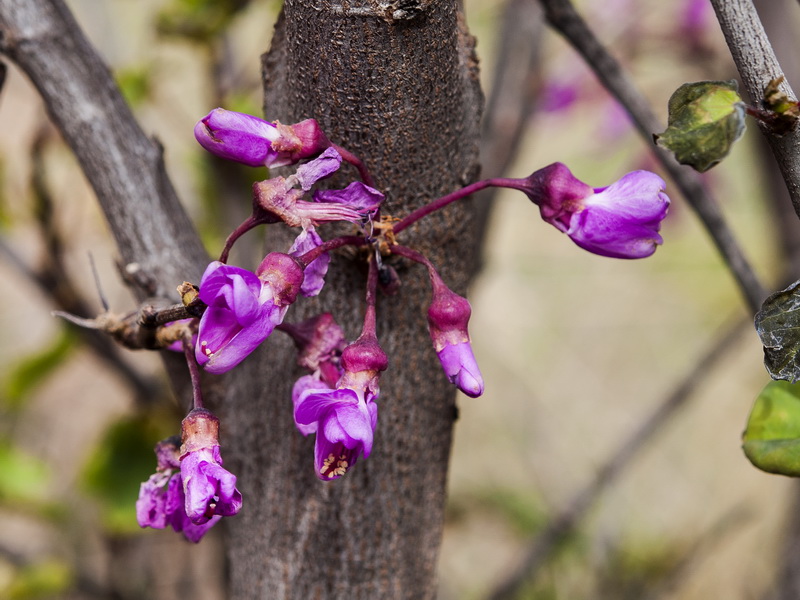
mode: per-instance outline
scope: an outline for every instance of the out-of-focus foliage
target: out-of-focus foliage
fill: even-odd
[[[165,414],[145,414],[126,417],[111,425],[84,467],[82,475],[83,488],[98,501],[104,526],[111,533],[128,533],[138,530],[135,508],[140,483],[146,480],[155,471],[156,461],[153,449],[156,442],[170,434],[165,425],[173,420]]]
[[[126,101],[134,108],[138,107],[151,97],[153,89],[152,87],[153,71],[151,65],[146,65],[139,67],[134,67],[118,70],[114,73],[115,79]]]
[[[237,13],[243,9],[249,4],[251,0],[173,0],[165,6],[157,16],[157,30],[161,35],[184,37],[197,42],[208,42],[225,30]]]
[[[10,600],[31,600],[39,598],[52,598],[65,592],[72,583],[72,574],[69,566],[62,562],[54,560],[47,560],[40,563],[23,566],[15,571],[9,583],[4,587],[0,587],[0,597]]]
[[[59,332],[50,345],[22,359],[15,365],[10,368],[2,384],[2,395],[0,399],[6,409],[13,411],[19,410],[33,391],[68,358],[75,346],[76,341],[75,334],[66,326],[61,328]]]
[[[49,479],[48,469],[43,463],[28,455],[18,448],[6,442],[0,441],[0,502],[13,505],[32,507],[40,505],[48,500],[47,487]]]

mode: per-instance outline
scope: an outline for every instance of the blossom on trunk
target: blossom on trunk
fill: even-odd
[[[619,180],[605,188],[592,188],[574,177],[568,168],[561,163],[553,163],[523,180],[517,188],[525,192],[532,201],[539,206],[542,218],[566,234],[579,246],[586,250],[602,256],[631,259],[649,257],[663,241],[659,233],[660,226],[668,211],[670,200],[664,192],[665,183],[658,175],[647,171],[637,171],[626,174]]]
[[[204,525],[216,516],[231,516],[237,514],[242,505],[242,497],[236,486],[236,477],[222,467],[218,437],[219,419],[206,409],[193,409],[182,422],[182,440],[180,462],[180,468],[185,498],[185,513],[194,525]]]
[[[433,288],[431,304],[428,311],[428,321],[431,338],[439,360],[449,380],[468,396],[475,397],[482,395],[484,388],[484,382],[473,353],[468,332],[468,324],[471,313],[471,307],[466,299],[456,294],[446,286],[435,271],[429,271]]]
[[[265,258],[257,274],[244,269],[215,261],[208,266],[200,282],[198,295],[207,306],[199,324],[195,354],[197,362],[208,371],[214,373],[223,373],[236,366],[270,335],[276,325],[282,321],[288,306],[294,300],[303,280],[302,268],[290,257],[276,265],[274,253]]]
[[[155,448],[157,459],[157,471],[145,482],[141,483],[139,497],[136,503],[137,522],[140,526],[161,529],[171,526],[174,531],[183,533],[184,537],[194,543],[198,542],[213,525],[220,520],[222,516],[215,516],[201,524],[194,524],[185,512],[185,497],[180,469],[180,453],[179,448],[180,440],[176,435],[158,443]]]
[[[294,164],[301,160],[315,156],[331,145],[315,120],[309,119],[293,125],[284,125],[278,122],[273,123],[248,114],[217,108],[197,122],[194,129],[195,138],[207,150],[217,156],[255,167],[263,166],[276,167]]]
[[[317,477],[323,480],[335,479],[345,474],[363,454],[365,458],[370,455],[377,422],[378,374],[388,366],[386,356],[373,336],[363,336],[345,349],[341,358],[343,373],[335,389],[322,382],[317,388],[297,389],[299,393],[293,397],[295,408],[295,421],[299,430],[305,435],[315,432],[315,465]],[[297,383],[302,387],[313,383],[313,379]]]

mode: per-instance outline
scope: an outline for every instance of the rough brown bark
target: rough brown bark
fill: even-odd
[[[225,409],[227,457],[238,473],[247,504],[239,516],[231,520],[229,552],[233,598],[364,598],[434,598],[435,568],[442,530],[447,468],[455,410],[453,389],[442,374],[429,342],[424,311],[430,294],[423,269],[390,259],[401,275],[404,284],[398,296],[378,298],[378,335],[391,363],[382,380],[378,428],[372,455],[340,480],[321,484],[313,472],[313,439],[303,439],[293,427],[290,389],[297,372],[292,373],[293,352],[287,340],[270,339],[258,360],[272,368],[252,377],[259,368],[254,359],[245,365],[251,375],[238,377]],[[334,3],[288,0],[264,64],[267,116],[287,123],[314,116],[332,140],[363,157],[387,198],[383,214],[401,215],[429,200],[471,181],[477,174],[477,146],[480,97],[471,40],[465,31],[458,3],[453,0],[415,4],[415,11],[387,14],[371,2]],[[463,293],[473,272],[478,224],[469,202],[405,231],[401,241],[428,254],[454,289]],[[358,333],[363,312],[364,286],[363,259],[340,254],[332,262],[326,287],[319,299],[292,307],[288,321],[327,309],[333,312],[352,340]],[[285,248],[285,238],[278,236],[277,246]]]

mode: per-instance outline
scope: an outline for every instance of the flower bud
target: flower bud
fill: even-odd
[[[428,322],[432,341],[438,357],[448,379],[464,393],[472,397],[480,396],[484,390],[483,380],[472,350],[468,330],[468,322],[471,315],[471,309],[467,300],[456,294],[445,285],[437,275],[432,275],[433,294],[431,304],[428,311]]]
[[[315,120],[309,119],[294,125],[285,125],[278,123],[272,123],[251,115],[217,108],[195,124],[194,133],[197,140],[206,150],[217,156],[255,167],[263,166],[272,167],[290,165],[320,153],[331,145]]]
[[[665,183],[659,176],[646,171],[630,172],[608,187],[594,189],[574,177],[568,168],[561,163],[552,163],[523,180],[520,187],[539,208],[543,219],[568,235],[577,245],[590,252],[607,257],[634,259],[650,256],[663,241],[658,232],[671,202],[664,192]]]
[[[265,257],[257,269],[256,274],[261,280],[269,285],[273,294],[275,305],[281,307],[285,307],[293,303],[301,289],[304,278],[303,265],[294,257],[284,253],[272,252]]]

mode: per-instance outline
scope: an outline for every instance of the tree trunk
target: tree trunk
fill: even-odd
[[[432,348],[424,318],[430,294],[425,270],[390,257],[403,282],[399,294],[378,299],[378,337],[391,362],[382,378],[378,425],[373,453],[340,480],[322,483],[314,476],[312,436],[305,440],[294,428],[290,390],[300,372],[292,368],[296,357],[290,342],[275,335],[232,376],[223,412],[225,458],[237,474],[246,505],[230,523],[228,541],[232,598],[364,598],[432,598],[436,595],[435,570],[443,523],[446,477],[455,407],[454,390],[444,376]],[[481,100],[472,40],[466,32],[459,3],[454,0],[404,3],[412,8],[390,14],[368,0],[342,3],[287,0],[269,53],[264,60],[266,117],[288,123],[316,117],[331,140],[363,158],[387,198],[381,214],[401,216],[427,201],[474,180],[477,175],[477,148]],[[470,202],[451,207],[404,232],[399,241],[427,254],[453,289],[463,294],[474,271],[479,225]],[[363,256],[341,253],[333,258],[326,286],[319,298],[292,306],[286,320],[296,321],[322,311],[332,311],[352,341],[359,333],[363,312],[365,275]],[[286,251],[286,234],[275,235],[272,227],[268,233],[276,248]]]

